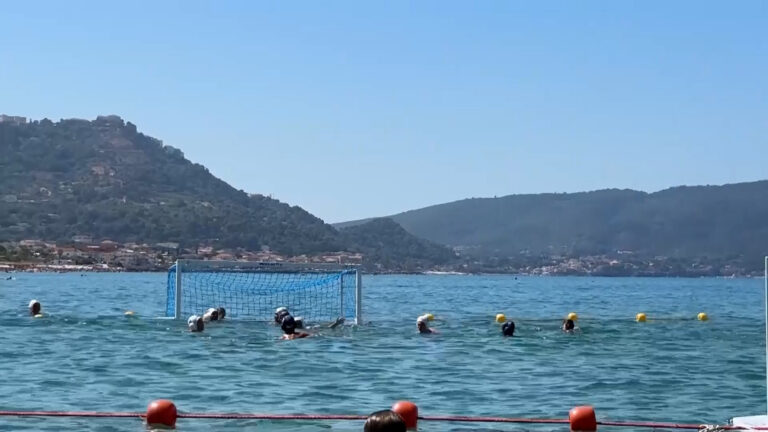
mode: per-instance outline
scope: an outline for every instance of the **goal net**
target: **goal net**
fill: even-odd
[[[166,316],[181,319],[193,314],[202,315],[208,308],[225,307],[227,317],[264,321],[273,321],[275,308],[286,306],[294,317],[301,317],[308,323],[333,321],[342,316],[350,323],[361,323],[361,278],[357,268],[337,265],[319,264],[300,264],[222,261],[180,260],[169,269],[167,280],[167,293]]]

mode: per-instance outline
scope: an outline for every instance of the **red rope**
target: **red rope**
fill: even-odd
[[[302,414],[259,414],[237,413],[178,413],[178,418],[222,419],[243,419],[266,420],[366,420],[368,416],[354,415],[335,415],[331,414],[327,415],[319,414],[320,415]]]
[[[465,422],[488,422],[511,423],[530,423],[553,424],[551,423],[560,424],[569,424],[569,420],[565,419],[546,419],[524,418],[487,417],[452,416],[419,416],[419,420],[432,421]]]
[[[104,412],[82,411],[0,411],[0,416],[30,416],[53,417],[143,417],[147,414],[136,412]]]
[[[310,414],[260,414],[238,413],[183,413],[179,412],[177,418],[220,419],[284,420],[365,420],[368,416],[358,415]],[[0,411],[0,416],[76,417],[127,418],[143,418],[147,414],[140,412],[106,412],[84,411]],[[527,418],[453,416],[419,416],[419,420],[430,421],[463,422],[527,423],[532,424],[570,424],[568,419],[549,419]],[[626,422],[614,421],[598,421],[596,425],[619,427],[630,427],[672,429],[682,429],[699,430],[703,426],[699,424],[630,421]],[[725,430],[737,430],[748,429],[735,426],[727,425],[720,427]],[[768,427],[751,427],[750,430],[763,430],[768,431]]]

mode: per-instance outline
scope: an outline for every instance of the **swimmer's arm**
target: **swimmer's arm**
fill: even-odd
[[[341,324],[345,322],[345,318],[343,317],[339,317],[336,321],[328,326],[328,328],[333,329],[334,329]]]

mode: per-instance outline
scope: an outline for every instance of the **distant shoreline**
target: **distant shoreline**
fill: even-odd
[[[686,278],[691,279],[704,278],[727,279],[750,279],[763,278],[764,274],[744,274],[728,276],[714,275],[667,274],[624,275],[616,274],[607,275],[585,274],[535,274],[504,272],[465,272],[425,270],[427,271],[381,271],[369,272],[363,271],[363,274],[371,276],[402,275],[415,275],[440,277],[451,276],[503,276],[526,277],[548,277],[611,278]],[[168,269],[127,269],[109,266],[105,264],[81,265],[65,265],[30,263],[18,263],[0,262],[0,274],[7,275],[18,273],[47,273],[51,274],[72,273],[167,273]]]

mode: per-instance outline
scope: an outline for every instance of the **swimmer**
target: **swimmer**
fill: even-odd
[[[338,317],[335,322],[331,323],[327,328],[334,329],[345,322],[345,318],[343,317]]]
[[[419,333],[424,334],[438,333],[437,332],[437,331],[433,329],[430,328],[428,324],[428,316],[426,315],[422,315],[417,318],[417,326]]]
[[[282,322],[285,317],[290,315],[289,311],[288,311],[287,307],[279,307],[275,310],[274,317],[274,321],[276,325],[281,325]]]
[[[284,318],[288,316],[292,316],[292,314],[288,311],[287,307],[280,307],[276,309],[274,317],[275,324],[280,326]],[[304,328],[303,318],[299,317],[294,317],[296,328]]]
[[[364,432],[406,432],[406,425],[403,419],[396,413],[390,410],[382,410],[370,414],[365,423],[364,428]]]
[[[218,316],[218,309],[213,308],[209,308],[203,315],[203,319],[205,322],[216,321],[219,319]]]
[[[567,320],[563,320],[562,329],[565,332],[570,332],[574,331],[575,327],[575,325],[574,321],[570,319],[565,319]]]
[[[218,319],[219,321],[224,320],[224,319],[226,315],[226,311],[224,307],[218,307],[217,309],[218,315]]]
[[[204,329],[204,319],[197,315],[191,315],[188,320],[188,327],[190,332],[202,332]]]
[[[34,299],[29,302],[29,314],[34,317],[41,314],[41,305],[39,301],[35,299]]]
[[[288,315],[282,320],[281,327],[285,334],[281,338],[285,340],[289,340],[308,337],[309,334],[301,332],[296,332],[296,321],[292,316]]]
[[[504,336],[508,336],[510,337],[514,336],[515,327],[515,323],[512,321],[508,321],[502,325],[502,333]]]

